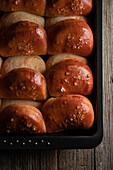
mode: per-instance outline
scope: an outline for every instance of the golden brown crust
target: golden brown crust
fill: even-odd
[[[49,27],[47,33],[48,31],[48,54],[53,55],[53,54],[64,53],[70,53],[82,56],[88,56],[92,53],[94,40],[93,39],[93,34],[90,28],[87,23],[86,24],[83,20],[77,19],[66,19],[68,20],[61,21]]]
[[[0,98],[11,99],[21,99],[36,100],[41,101],[46,100],[47,96],[46,81],[43,75],[40,73],[34,70],[26,68],[17,68],[19,69],[15,69],[9,72],[4,76],[0,79]]]
[[[44,0],[1,0],[0,3],[0,10],[3,11],[7,12],[16,11],[23,11],[31,13],[42,16],[44,16],[45,10],[46,1]]]
[[[46,126],[47,132],[52,133],[50,132],[55,132],[63,130],[75,128],[80,129],[88,129],[92,127],[94,120],[94,113],[92,105],[88,99],[87,98],[80,95],[69,95],[54,99],[52,99],[52,98],[46,101],[47,102],[43,105],[42,112],[43,113]]]
[[[93,86],[93,77],[92,72],[88,65],[84,64],[84,63],[79,61],[75,59],[69,59],[60,62],[52,66],[47,72],[46,79],[47,77],[47,84],[50,96],[56,97],[68,94],[75,94],[88,95],[92,92]]]
[[[69,1],[63,0],[47,0],[46,12],[46,16],[50,17],[59,16],[77,15],[87,15],[91,12],[93,5],[93,4],[92,0],[67,0]]]
[[[3,109],[0,113],[0,132],[3,133],[45,133],[46,131],[45,125],[41,112],[37,109],[35,107],[23,104],[12,104]]]
[[[45,31],[42,27],[37,24],[30,22],[25,21],[21,21],[14,24],[13,24],[7,28],[0,32],[0,55],[4,57],[14,56],[25,55],[45,55],[47,52],[47,36]]]

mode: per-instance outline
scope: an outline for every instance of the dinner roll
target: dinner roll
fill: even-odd
[[[19,69],[14,69],[3,76],[0,80],[0,98],[9,99],[19,99],[36,100],[41,101],[46,100],[47,96],[46,80],[45,79],[43,75],[37,71],[33,70],[34,69],[24,68],[17,68]]]
[[[0,113],[0,132],[3,133],[36,133],[45,133],[46,131],[45,125],[42,114],[41,113],[39,110],[32,106],[23,104],[11,104],[4,108]]]
[[[93,38],[93,34],[91,29],[88,25],[87,23],[80,19],[67,19],[58,22],[48,27],[47,31],[48,35],[48,54],[52,55],[62,53],[70,53],[82,56],[88,56],[92,53],[94,41]]]
[[[2,66],[1,71],[3,76],[9,72],[14,69],[21,68],[30,68],[35,70],[43,74],[45,73],[46,69],[45,63],[41,57],[37,56],[16,56],[14,57],[10,57],[6,59]]]
[[[43,113],[47,131],[48,133],[60,131],[68,129],[74,129],[72,128],[83,129],[88,129],[92,127],[94,120],[94,113],[93,108],[91,103],[86,97],[79,95],[68,95],[58,98],[51,98],[46,101],[42,108],[42,113]]]
[[[93,5],[93,4],[92,0],[67,0],[69,1],[63,0],[47,0],[46,12],[46,16],[50,17],[57,16],[73,15],[87,15],[91,12]]]
[[[6,14],[3,15],[0,20],[0,29],[5,29],[3,28],[8,27],[15,23],[19,22],[20,21],[27,21],[32,22],[38,24],[42,27],[46,26],[45,25],[45,19],[42,17],[36,15],[30,14],[26,12],[18,11],[19,12],[14,12]]]
[[[0,3],[0,10],[5,12],[18,11],[23,11],[31,13],[42,16],[44,16],[46,3],[46,0],[1,0]]]
[[[66,59],[57,63],[50,67],[46,74],[46,77],[48,89],[50,96],[56,97],[68,94],[76,94],[87,95],[91,94],[93,87],[93,75],[91,70],[88,65],[86,65],[81,59],[81,61],[75,58],[69,58],[71,59]],[[47,67],[48,69],[48,66]]]
[[[4,30],[0,32],[0,55],[4,57],[14,56],[27,55],[45,55],[47,52],[47,38],[46,31],[39,25],[31,22],[25,21],[21,21],[16,23],[15,23],[10,26],[5,28]]]

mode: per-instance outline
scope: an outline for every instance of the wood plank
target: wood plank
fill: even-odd
[[[76,150],[61,150],[63,151],[59,150],[58,153],[58,170],[65,170],[63,169],[68,170],[74,170],[76,167]]]
[[[113,119],[112,96],[112,84],[113,80],[112,73],[112,67],[113,45],[113,1],[111,0],[104,0],[103,3],[103,10],[104,8],[103,15],[103,30],[104,28],[103,35],[103,69],[104,73],[103,77],[104,81],[104,88],[103,86],[104,92],[103,96],[104,102],[103,114],[104,118],[104,136],[103,141],[101,145],[95,149],[95,165],[97,170],[113,170]]]
[[[21,151],[16,150],[14,151],[0,151],[0,169],[3,170],[33,170],[37,169],[35,170],[40,170],[40,151],[28,151],[30,150],[24,151],[25,150]]]
[[[92,149],[88,150],[68,150],[58,151],[58,169],[61,170],[65,170],[63,169],[68,170],[94,170],[94,149],[90,150]]]
[[[94,149],[90,149],[88,150],[77,150],[77,170],[94,170]]]
[[[41,170],[57,170],[58,169],[57,166],[57,151],[55,150],[45,150],[47,151],[42,150],[41,153]]]

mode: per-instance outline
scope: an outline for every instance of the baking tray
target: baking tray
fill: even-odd
[[[94,5],[93,10],[91,15],[90,15],[92,23],[92,28],[94,35],[94,39],[95,43],[93,52],[89,59],[91,62],[91,67],[93,72],[94,78],[94,87],[93,92],[90,96],[86,96],[89,98],[93,105],[95,113],[95,121],[93,127],[89,130],[71,130],[63,131],[58,133],[46,134],[25,135],[10,135],[5,135],[5,134],[0,136],[0,149],[88,149],[93,148],[99,145],[102,140],[103,134],[103,99],[102,78],[103,75],[102,70],[102,0],[96,0],[95,2],[94,0]]]

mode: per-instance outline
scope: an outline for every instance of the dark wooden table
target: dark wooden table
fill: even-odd
[[[0,151],[0,170],[95,170],[113,170],[113,122],[112,101],[112,84],[113,80],[112,73],[112,67],[113,45],[113,0],[103,0],[103,74],[104,72],[103,79],[103,86],[104,92],[103,96],[104,104],[103,111],[104,109],[104,135],[103,142],[96,148],[88,150],[63,150],[43,151]]]

